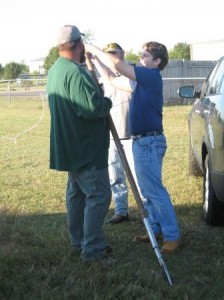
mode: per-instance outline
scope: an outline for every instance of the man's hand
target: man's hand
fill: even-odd
[[[96,55],[94,54],[96,54],[94,50],[97,50],[95,49],[97,48],[92,45],[87,43],[84,43],[84,45],[86,53],[88,53],[94,56]]]
[[[85,52],[85,55],[87,59],[91,60],[95,58],[95,56],[89,52]]]
[[[90,57],[92,57],[91,53],[87,52],[85,52],[86,62],[87,67],[89,71],[93,71],[94,73],[94,69],[93,64],[91,60],[92,58]]]

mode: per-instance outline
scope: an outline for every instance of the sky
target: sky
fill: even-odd
[[[102,47],[106,44],[112,42],[116,42],[120,44],[125,51],[132,51],[136,53],[141,50],[142,43],[149,41],[157,41],[166,45],[169,50],[173,48],[175,44],[182,42],[190,44],[195,42],[221,40],[224,40],[224,22],[222,4],[223,0],[162,0],[158,1],[144,0],[114,0],[112,1],[104,0],[6,0],[0,2],[0,64],[3,66],[7,63],[14,61],[19,63],[26,62],[47,56],[51,48],[55,46],[57,35],[59,28],[66,24],[70,24],[75,25],[83,32],[91,31],[94,36],[93,44]]]

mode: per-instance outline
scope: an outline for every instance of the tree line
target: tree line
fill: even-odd
[[[1,63],[0,66],[0,79],[6,79],[4,80],[10,79],[14,79],[18,78],[21,73],[29,73],[29,66],[28,66],[23,63],[9,62],[11,63],[6,64],[5,67],[2,67]]]
[[[0,63],[0,79],[15,79],[19,77],[21,73],[29,73],[29,66],[28,66],[23,63],[9,62],[11,63],[6,64],[4,68]],[[173,49],[169,50],[169,59],[183,59],[190,60],[190,45],[186,43],[180,42],[175,45]],[[44,65],[45,73],[47,74],[51,66],[52,66],[59,56],[58,52],[57,47],[52,47],[49,51],[49,52],[44,61]],[[135,64],[139,61],[140,53],[135,53],[131,50],[127,52],[126,51],[125,59]],[[87,31],[84,38],[86,42],[90,42],[94,39],[94,35],[91,31]]]
[[[190,60],[190,45],[186,43],[177,43],[174,47],[174,48],[169,51],[169,59],[183,59]],[[44,68],[46,72],[47,73],[50,68],[59,56],[58,52],[57,47],[52,47],[49,52],[44,62]],[[131,62],[135,64],[138,62],[140,57],[140,53],[135,53],[131,50],[127,52],[126,51],[125,58],[126,60]]]

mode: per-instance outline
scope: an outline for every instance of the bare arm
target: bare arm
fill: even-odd
[[[101,49],[95,46],[89,44],[85,44],[86,53],[87,52],[89,52],[98,57],[100,61],[110,69],[115,70],[126,77],[130,78],[128,79],[136,80],[134,68],[132,65],[130,65],[116,56],[112,54],[103,52]]]
[[[126,77],[122,76],[118,76],[113,72],[105,65],[95,56],[93,60],[93,62],[97,70],[102,77],[106,80],[113,86],[116,88],[129,92],[133,92],[132,87],[130,83],[130,79]]]
[[[87,68],[90,73],[90,75],[91,75],[93,79],[96,83],[100,90],[100,93],[103,97],[104,93],[104,92],[101,85],[99,84],[98,79],[95,72],[93,64],[90,58],[90,53],[85,52],[87,53],[85,53],[86,59],[87,60],[85,60]]]
[[[93,65],[90,59],[90,57],[89,53],[87,53],[85,54],[86,60],[85,60],[87,68],[89,71],[92,77],[97,84],[99,84],[98,81]]]
[[[97,70],[102,77],[106,80],[111,83],[111,82],[116,76],[116,74],[110,70],[107,66],[102,63],[97,56],[94,56],[93,62]]]
[[[133,92],[133,88],[130,82],[130,79],[126,77],[123,75],[120,76],[115,78],[114,78],[112,82],[112,85],[116,88],[129,92]]]

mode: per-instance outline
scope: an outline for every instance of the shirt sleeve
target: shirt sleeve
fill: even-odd
[[[156,84],[157,82],[161,77],[159,69],[155,68],[156,69],[151,69],[144,67],[135,66],[135,71],[136,79],[137,83],[143,86],[148,86],[152,84]]]
[[[69,81],[68,87],[69,91],[69,95],[74,109],[77,115],[86,119],[95,119],[104,117],[108,115],[112,106],[112,102],[109,98],[100,96],[100,91],[97,85],[88,73],[84,70],[80,68],[79,71],[72,75]]]

